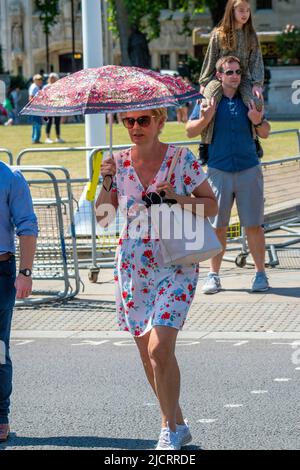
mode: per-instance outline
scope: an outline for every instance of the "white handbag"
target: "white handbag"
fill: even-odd
[[[207,218],[203,217],[203,205],[197,207],[197,214],[192,213],[191,210],[183,209],[180,204],[174,204],[169,207],[165,202],[161,204],[154,204],[150,206],[152,227],[159,239],[163,260],[165,265],[186,265],[197,264],[201,261],[208,260],[222,251],[222,247],[213,228]],[[180,149],[177,149],[171,163],[166,181],[170,182],[171,176],[179,157]]]

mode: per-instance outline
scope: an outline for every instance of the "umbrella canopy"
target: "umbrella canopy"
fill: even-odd
[[[160,107],[177,106],[191,100],[203,97],[180,77],[175,77],[168,75],[162,75],[157,72],[139,68],[108,65],[98,68],[88,68],[62,78],[50,86],[40,91],[23,109],[20,114],[46,116],[55,116],[120,112],[155,108]]]

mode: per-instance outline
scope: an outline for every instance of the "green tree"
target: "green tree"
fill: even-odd
[[[35,5],[39,14],[40,21],[43,25],[43,30],[45,35],[46,41],[46,70],[48,74],[50,72],[49,49],[49,36],[51,31],[51,27],[57,23],[57,17],[59,14],[59,0],[35,0]]]
[[[180,10],[185,13],[184,17],[182,34],[191,35],[190,20],[194,13],[202,12],[206,6],[209,8],[212,16],[213,24],[217,24],[222,18],[227,0],[175,0],[171,1],[163,0],[107,0],[109,5],[109,19],[112,29],[119,38],[123,65],[130,65],[127,49],[128,41],[131,26],[134,26],[146,34],[148,41],[159,37],[160,31],[160,26],[159,17],[162,9],[169,8],[173,11]],[[171,13],[170,19],[173,17]]]
[[[285,62],[289,63],[293,63],[300,64],[300,29],[292,25],[288,25],[284,32],[279,35],[276,39],[276,44],[279,55]]]

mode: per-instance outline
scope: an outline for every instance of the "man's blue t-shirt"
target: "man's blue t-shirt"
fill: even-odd
[[[208,167],[230,172],[242,171],[255,166],[260,163],[259,159],[257,155],[255,143],[252,134],[251,122],[248,117],[248,110],[239,95],[237,95],[231,99],[223,96],[217,108],[215,119],[212,141],[208,148]],[[196,104],[189,120],[199,119],[201,105]]]

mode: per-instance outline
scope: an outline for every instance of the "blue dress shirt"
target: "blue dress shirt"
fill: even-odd
[[[260,164],[257,154],[250,121],[248,117],[248,110],[239,95],[237,95],[231,99],[223,96],[218,106],[216,111],[213,135],[211,144],[209,144],[208,153],[208,167],[215,168],[223,171],[234,172],[245,170]],[[200,105],[196,104],[190,117],[190,120],[199,119]]]
[[[31,196],[27,182],[21,173],[17,168],[11,167],[0,161],[0,254],[8,252],[15,253],[15,243],[14,239],[15,227],[17,236],[25,235],[38,236],[38,230],[37,219],[34,213]]]

